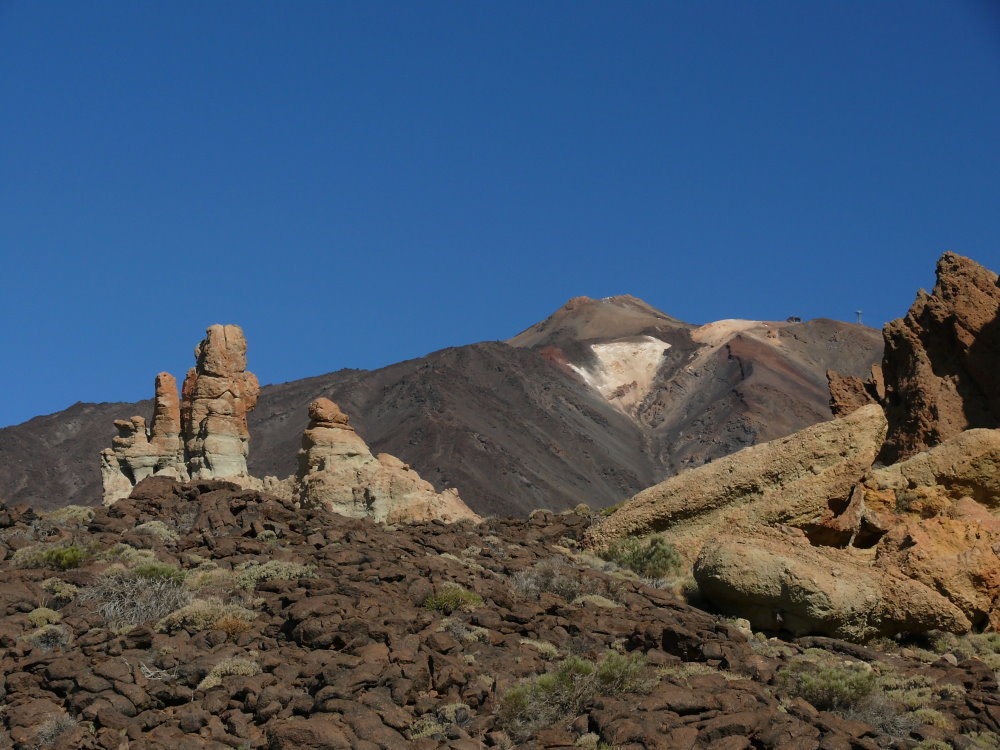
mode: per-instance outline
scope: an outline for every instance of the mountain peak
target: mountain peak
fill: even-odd
[[[540,348],[548,346],[563,346],[571,342],[608,341],[630,337],[651,335],[655,336],[678,329],[691,329],[695,327],[666,314],[633,295],[623,294],[598,299],[582,296],[572,298],[544,320],[534,325],[507,341],[512,346],[531,348]]]

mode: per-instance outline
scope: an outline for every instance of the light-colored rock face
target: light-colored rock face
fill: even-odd
[[[861,642],[874,637],[933,630],[960,633],[970,630],[970,621],[955,605],[926,585],[872,565],[852,551],[812,546],[798,529],[744,529],[738,534],[723,533],[706,543],[693,569],[701,593],[724,612],[748,619],[756,630],[783,630],[799,635],[817,633]]]
[[[330,400],[323,398],[312,402],[309,408],[310,424],[304,433],[296,489],[304,506],[320,506],[349,517],[368,517],[375,520],[391,522],[428,520],[435,519],[454,521],[465,519],[478,520],[478,516],[468,508],[452,488],[439,493],[406,464],[387,454],[373,456],[365,442],[350,425],[348,417]]]
[[[256,406],[260,388],[256,376],[246,371],[246,340],[240,327],[235,325],[213,325],[207,329],[206,337],[195,349],[197,366],[189,370],[182,389],[181,423],[189,472],[194,479],[228,478],[247,474],[246,458],[249,452],[249,432],[246,415]]]
[[[596,364],[590,367],[582,367],[572,364],[568,365],[608,401],[624,412],[629,413],[648,395],[656,375],[670,344],[649,335],[607,343],[592,344],[590,348],[596,360]]]
[[[128,496],[136,483],[149,476],[168,476],[179,480],[217,478],[244,478],[249,482],[246,465],[249,437],[246,415],[255,406],[259,390],[256,377],[246,371],[246,342],[241,329],[234,325],[213,325],[207,331],[206,337],[195,349],[196,367],[190,370],[179,398],[175,377],[163,371],[156,376],[153,416],[148,431],[143,417],[115,421],[120,434],[112,440],[113,447],[102,452],[102,473],[105,505]]]
[[[690,561],[695,560],[706,538],[737,525],[775,524],[782,523],[803,527],[818,522],[827,516],[830,500],[846,503],[855,485],[872,463],[883,440],[887,424],[880,407],[868,405],[843,418],[821,423],[783,438],[747,448],[732,455],[678,475],[637,494],[601,524],[589,530],[590,543],[600,548],[626,536],[661,533]]]
[[[119,433],[112,441],[112,447],[103,451],[101,457],[101,467],[105,504],[110,504],[129,495],[135,484],[150,476],[161,475],[186,480],[188,476],[179,429],[179,406],[175,380],[166,372],[156,376],[153,423],[148,431],[144,417],[135,416],[128,420],[116,420],[115,425]]]

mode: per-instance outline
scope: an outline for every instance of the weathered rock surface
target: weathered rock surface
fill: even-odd
[[[797,635],[816,633],[862,642],[874,637],[939,630],[958,633],[967,632],[972,624],[953,603],[929,587],[883,568],[876,568],[852,551],[812,546],[801,530],[762,528],[741,530],[737,535],[724,532],[706,542],[693,569],[700,592],[725,613],[748,619],[755,629],[788,631]]]
[[[448,521],[480,518],[463,503],[456,489],[447,489],[440,494],[414,470],[395,457],[385,454],[373,456],[365,442],[349,424],[349,418],[334,402],[322,397],[309,405],[310,425],[304,432],[297,481],[297,494],[305,507],[320,507],[350,517],[365,517],[389,523],[438,519]]]
[[[635,495],[602,523],[587,532],[590,543],[601,548],[621,537],[661,533],[691,562],[698,556],[703,543],[721,530],[736,526],[784,524],[803,526],[816,523],[828,515],[830,504],[845,506],[853,488],[872,463],[884,438],[886,423],[880,407],[869,404],[840,419],[818,424],[789,436],[743,450],[712,463],[685,472]]]
[[[246,370],[246,341],[242,329],[235,325],[213,325],[206,330],[206,337],[195,349],[196,367],[189,370],[182,389],[181,423],[190,476],[197,479],[224,478],[246,475],[250,436],[246,418],[256,405],[260,389],[257,378]]]
[[[871,378],[867,380],[854,376],[841,374],[833,370],[827,370],[828,385],[830,392],[830,408],[835,417],[844,416],[861,407],[870,404],[880,404],[884,395],[884,386],[882,379],[880,366],[873,366]]]
[[[600,742],[625,749],[912,750],[918,739],[932,738],[957,748],[972,748],[971,733],[1000,732],[1000,699],[993,670],[977,659],[927,662],[820,637],[791,641],[748,639],[741,627],[688,606],[671,593],[609,575],[564,556],[563,545],[580,538],[592,519],[583,515],[538,513],[529,521],[488,519],[481,524],[418,523],[391,530],[365,519],[351,519],[212,480],[182,484],[158,476],[141,482],[130,499],[96,510],[93,519],[72,522],[39,516],[26,507],[0,508],[0,706],[0,747],[31,750],[55,736],[52,747],[111,750],[127,746],[136,750],[322,747],[376,749],[572,748]],[[948,719],[948,728],[913,720],[905,736],[822,710],[785,691],[780,676],[806,650],[826,649],[832,659],[894,672],[901,681],[924,680],[943,689],[928,689],[927,705]],[[186,570],[185,590],[202,601],[215,597],[249,610],[248,620],[201,617],[161,632],[152,616],[130,629],[111,626],[96,601],[78,596],[56,600],[50,579],[86,590],[109,568],[98,556],[124,542],[147,549],[159,562]],[[644,657],[648,692],[611,696],[598,692],[576,713],[512,743],[498,708],[501,696],[521,679],[542,674],[570,654],[591,660],[614,648]],[[613,596],[616,607],[600,607],[552,593],[521,595],[513,581],[553,562],[580,590]],[[13,551],[36,544],[67,544],[84,537],[95,556],[78,568],[60,571],[14,565]],[[448,616],[423,603],[452,585],[482,598]],[[60,638],[39,639],[28,616],[42,603],[58,611]],[[278,562],[314,566],[306,574],[285,579],[251,575],[259,566]],[[203,682],[210,671],[233,658],[255,667],[211,681]],[[154,519],[175,535],[140,533]]]
[[[187,480],[188,474],[180,432],[180,412],[176,381],[168,372],[156,375],[152,425],[147,431],[145,418],[136,416],[128,420],[114,420],[119,433],[112,441],[112,448],[104,450],[101,455],[101,470],[105,505],[127,497],[137,483],[150,476],[161,475]]]
[[[876,548],[876,567],[918,580],[946,596],[978,627],[1000,628],[1000,557],[1000,518],[993,514],[1000,508],[1000,430],[974,429],[961,433],[929,450],[891,466],[872,469],[855,490],[849,507],[829,524],[841,534],[834,542]]]
[[[881,370],[884,381],[882,398],[889,424],[886,442],[879,458],[885,463],[894,463],[934,446],[967,429],[1000,427],[1000,281],[995,273],[965,257],[949,252],[941,257],[936,267],[937,281],[931,295],[921,289],[906,316],[887,323],[883,331],[885,345]],[[836,403],[842,396],[844,381],[831,381],[832,398]],[[877,377],[863,384],[868,393],[878,390]],[[857,395],[857,383],[849,389]]]
[[[206,337],[195,349],[196,367],[190,370],[184,383],[182,397],[178,397],[176,379],[165,371],[156,375],[152,422],[148,431],[143,417],[115,421],[119,434],[101,455],[101,470],[104,504],[110,504],[128,496],[134,486],[149,476],[167,476],[179,479],[232,478],[244,485],[258,486],[261,482],[248,475],[246,464],[249,447],[247,415],[255,406],[259,391],[256,376],[246,371],[246,341],[241,329],[234,325],[212,325],[206,332]]]

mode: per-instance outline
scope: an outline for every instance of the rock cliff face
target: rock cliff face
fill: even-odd
[[[967,429],[1000,427],[1000,281],[995,273],[956,253],[945,253],[937,263],[937,282],[930,295],[922,289],[905,317],[888,322],[883,331],[885,347],[881,368],[867,382],[830,373],[831,407],[837,415],[872,399],[883,404],[890,428],[879,460],[889,464],[932,447]]]
[[[206,330],[206,337],[195,349],[196,366],[189,371],[183,387],[183,396],[179,399],[175,377],[165,372],[156,375],[152,423],[148,431],[143,417],[114,421],[120,433],[113,441],[113,447],[102,452],[101,469],[105,505],[128,496],[137,483],[150,476],[168,476],[179,480],[248,477],[246,460],[249,450],[247,415],[255,406],[259,391],[257,378],[246,370],[246,340],[241,329],[234,325],[214,325]]]
[[[996,274],[967,258],[947,252],[937,264],[937,283],[931,295],[921,291],[907,315],[886,325],[884,335],[886,349],[883,364],[886,386],[885,404],[889,427],[883,458],[887,463],[907,457],[933,446],[969,428],[1000,426],[1000,323],[997,316],[1000,305],[1000,288]]]
[[[304,507],[321,507],[348,517],[367,518],[385,522],[440,520],[480,520],[462,501],[456,489],[447,489],[439,494],[411,468],[395,457],[385,454],[373,456],[365,442],[349,424],[349,418],[330,399],[320,398],[309,405],[310,424],[304,433],[299,457],[300,465],[295,484],[295,492]]]

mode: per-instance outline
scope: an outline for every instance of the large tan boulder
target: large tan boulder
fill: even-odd
[[[246,370],[246,339],[239,325],[216,325],[207,328],[205,339],[195,348],[196,366],[190,369],[183,383],[181,405],[181,422],[189,473],[193,479],[227,478],[247,475],[246,459],[249,452],[249,432],[246,415],[256,406],[260,388],[256,377]]]
[[[912,578],[936,589],[961,609],[976,627],[1000,628],[1000,518],[993,514],[1000,510],[1000,429],[972,429],[959,434],[929,450],[893,465],[871,470],[856,490],[849,508],[833,522],[854,539],[865,540],[866,531],[878,533],[876,567]]]
[[[786,630],[796,635],[820,634],[862,642],[873,637],[938,630],[960,633],[970,630],[970,621],[954,604],[928,586],[888,570],[873,567],[860,551],[812,546],[800,529],[744,528],[737,534],[724,533],[706,542],[693,569],[701,594],[725,613],[748,619],[756,630]]]
[[[439,493],[415,471],[398,459],[387,454],[373,455],[366,444],[349,423],[349,418],[330,399],[320,398],[309,405],[310,424],[304,432],[296,490],[303,505],[309,507],[318,506],[351,517],[365,517],[388,522],[433,520],[457,521],[465,519],[478,520],[478,516],[466,506],[454,488]]]
[[[662,534],[690,561],[694,561],[706,539],[736,525],[783,524],[806,526],[820,522],[829,512],[830,504],[846,504],[852,490],[872,463],[884,439],[886,424],[881,408],[869,404],[840,419],[820,423],[783,438],[749,448],[671,478],[634,496],[600,525],[589,530],[589,542],[600,548],[628,535]]]

